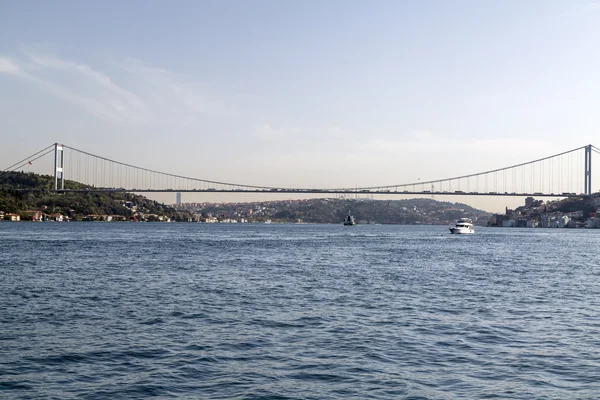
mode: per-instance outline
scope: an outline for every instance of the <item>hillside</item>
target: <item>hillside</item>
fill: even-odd
[[[186,220],[190,216],[186,213],[178,212],[173,208],[141,196],[129,193],[99,193],[95,192],[85,193],[54,193],[48,192],[53,186],[53,177],[48,175],[39,175],[31,173],[15,172],[0,172],[0,212],[20,214],[22,220],[31,219],[31,215],[26,211],[40,211],[47,214],[60,214],[72,220],[81,220],[91,215],[98,216],[112,216],[127,220],[133,217],[144,220]],[[65,189],[85,189],[90,187],[74,181],[65,180]],[[20,191],[14,189],[36,189],[36,191]]]
[[[203,219],[212,218],[218,221],[232,219],[244,219],[250,221],[264,221],[268,219],[274,222],[338,223],[344,220],[349,211],[354,215],[359,223],[404,224],[449,224],[461,217],[470,217],[480,225],[485,225],[488,220],[488,213],[471,207],[465,204],[440,201],[429,199],[385,200],[347,199],[308,199],[306,200],[293,200],[243,203],[196,203],[179,205],[178,209],[201,215]]]

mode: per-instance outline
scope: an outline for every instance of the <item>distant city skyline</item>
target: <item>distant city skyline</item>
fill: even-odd
[[[2,139],[0,157],[7,165],[55,141],[139,166],[205,179],[275,186],[327,187],[383,185],[456,176],[523,162],[597,141],[600,71],[600,1],[507,1],[496,3],[469,1],[374,1],[287,2],[267,1],[240,2],[182,1],[173,4],[136,1],[92,3],[58,1],[46,3],[0,2],[0,99]],[[443,197],[492,211],[522,203],[524,199],[464,198]],[[213,194],[196,197],[186,195],[186,201],[255,200],[255,196],[244,197]]]

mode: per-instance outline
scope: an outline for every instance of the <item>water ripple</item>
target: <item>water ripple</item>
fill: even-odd
[[[600,256],[595,252],[600,232],[579,230],[481,229],[473,237],[455,238],[442,227],[361,226],[349,229],[338,226],[300,225],[86,224],[0,224],[3,251],[0,263],[0,398],[120,399],[173,398],[248,399],[431,399],[496,398],[531,399],[597,398],[600,391],[600,285]]]

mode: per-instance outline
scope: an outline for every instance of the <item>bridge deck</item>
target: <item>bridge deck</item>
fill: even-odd
[[[272,189],[268,190],[258,189],[250,189],[246,190],[238,189],[137,189],[110,188],[92,188],[88,189],[69,189],[59,190],[21,189],[9,189],[27,192],[35,192],[44,191],[58,193],[89,193],[100,192],[117,193],[121,192],[132,193],[224,193],[276,194],[335,194],[358,195],[425,195],[429,196],[434,195],[447,196],[498,196],[521,197],[577,197],[584,196],[584,194],[570,193],[542,193],[538,192],[532,193],[504,192],[477,192],[455,191],[396,191],[384,190],[380,191],[370,190],[363,190],[355,191],[351,190],[313,189]]]

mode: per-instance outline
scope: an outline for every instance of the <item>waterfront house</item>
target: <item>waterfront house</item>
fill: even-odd
[[[560,213],[556,213],[556,214],[552,216],[549,222],[548,227],[553,228],[565,228],[571,219],[566,215],[564,215]]]
[[[62,214],[58,213],[56,213],[48,215],[48,219],[52,221],[61,222],[65,221],[64,220],[64,216]]]
[[[20,216],[19,214],[9,213],[10,214],[6,214],[5,217],[6,218],[11,221],[17,222],[20,221]]]
[[[38,210],[27,210],[26,213],[31,220],[32,221],[41,221],[42,219],[42,212]]]
[[[600,218],[594,217],[592,217],[588,219],[587,218],[585,227],[588,228],[596,229],[600,228]]]
[[[502,227],[515,227],[516,225],[516,221],[512,219],[507,219],[509,220],[503,220],[502,223]]]
[[[89,221],[106,221],[105,215],[91,214],[89,214],[84,217],[84,220]]]

